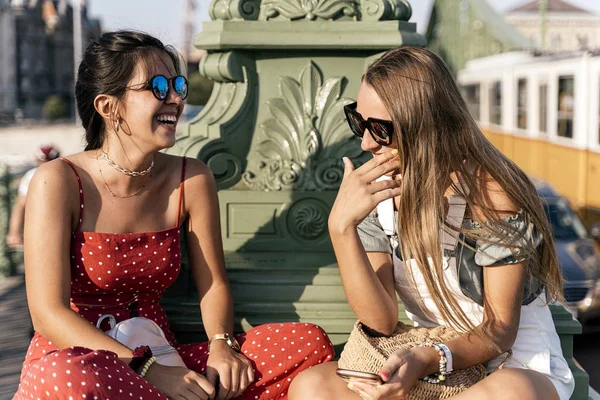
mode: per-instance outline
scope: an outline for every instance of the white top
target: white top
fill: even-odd
[[[28,191],[28,188],[34,175],[38,168],[36,167],[27,171],[22,177],[19,184],[18,189],[18,195],[21,196],[26,196]]]
[[[532,302],[522,306],[519,327],[516,339],[512,348],[513,356],[504,368],[523,368],[535,370],[547,376],[556,387],[561,400],[569,399],[574,389],[575,382],[571,371],[562,353],[562,349],[544,292]],[[408,318],[412,320],[415,326],[433,327],[449,325],[435,304],[427,287],[426,281],[413,258],[408,264],[399,259],[396,251],[392,251],[395,289],[402,301]],[[480,325],[483,319],[483,307],[479,305],[462,293],[459,283],[458,271],[455,257],[444,257],[443,262],[445,283],[463,311],[474,326]],[[393,199],[389,199],[379,204],[377,208],[377,217],[385,233],[390,237],[390,246],[394,249],[399,245],[394,238],[395,224]],[[449,205],[447,223],[454,227],[461,227],[464,216],[467,202],[459,196],[454,195],[449,197]],[[442,243],[444,249],[454,250],[458,239],[455,235],[444,232]],[[505,358],[504,354],[487,363],[488,372],[492,372]]]

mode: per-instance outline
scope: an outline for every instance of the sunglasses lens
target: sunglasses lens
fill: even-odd
[[[173,82],[173,86],[176,93],[183,99],[187,98],[188,90],[188,83],[185,77],[181,76],[174,77]]]
[[[152,90],[154,95],[157,99],[164,100],[168,95],[169,88],[168,87],[168,80],[163,76],[159,75],[152,78],[151,85]]]
[[[391,126],[388,125],[383,123],[377,122],[372,122],[371,127],[371,132],[382,142],[389,144],[391,141]]]
[[[351,130],[353,134],[361,138],[362,138],[364,133],[364,129],[362,127],[362,122],[360,118],[352,112],[348,111],[346,114],[347,120]]]

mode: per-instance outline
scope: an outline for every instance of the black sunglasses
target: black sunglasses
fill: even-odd
[[[139,89],[142,90],[151,90],[156,99],[163,101],[169,96],[170,88],[169,81],[171,85],[176,94],[183,100],[187,99],[188,91],[188,81],[184,76],[180,75],[171,78],[167,78],[162,75],[157,75],[144,82],[145,86]],[[127,87],[129,88],[140,85],[142,84],[138,84]]]
[[[355,102],[344,106],[344,110],[348,123],[353,134],[360,138],[362,138],[364,134],[364,130],[367,129],[376,143],[383,146],[387,146],[391,145],[393,138],[393,125],[392,121],[373,118],[363,119],[362,115],[356,111],[357,103]]]

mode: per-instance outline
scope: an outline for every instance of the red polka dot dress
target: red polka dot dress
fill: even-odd
[[[112,314],[118,322],[134,316],[146,317],[156,322],[163,330],[168,340],[179,352],[188,368],[204,374],[208,357],[208,343],[200,343],[179,345],[169,327],[166,313],[158,302],[164,292],[176,279],[181,267],[180,230],[178,226],[161,231],[125,234],[117,234],[80,231],[84,213],[84,192],[76,167],[64,158],[74,171],[79,183],[81,210],[79,225],[71,240],[71,308],[94,325],[102,314]],[[50,341],[36,333],[31,342],[22,369],[20,385],[14,399],[18,400],[31,399],[166,399],[153,385],[137,374],[113,352],[79,347],[59,349]],[[285,399],[291,380],[301,371],[315,365],[332,360],[333,348],[325,332],[316,325],[304,323],[276,323],[256,327],[235,337],[241,343],[242,353],[252,361],[255,372],[255,381],[240,398],[245,399]],[[181,210],[185,164],[183,160],[179,206]]]

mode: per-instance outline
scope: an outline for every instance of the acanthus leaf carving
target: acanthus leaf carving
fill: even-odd
[[[265,120],[260,126],[256,151],[261,160],[256,167],[249,167],[242,178],[249,187],[255,190],[334,190],[339,187],[343,174],[342,156],[357,157],[363,153],[350,134],[342,107],[353,100],[341,97],[344,77],[333,77],[323,81],[322,74],[316,65],[311,61],[300,73],[299,81],[287,76],[279,76],[279,97],[268,100],[268,107],[271,117]]]
[[[302,19],[313,20],[317,19],[326,20],[336,19],[342,16],[347,17],[355,17],[358,13],[359,0],[263,0],[261,6],[263,14],[262,19],[266,20],[280,16],[286,19],[293,20]]]

